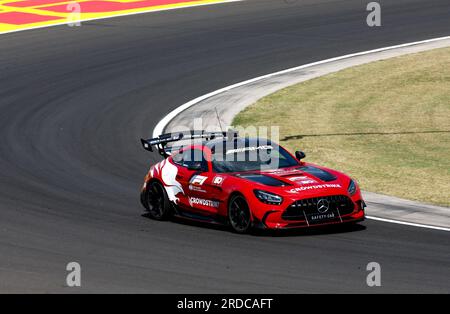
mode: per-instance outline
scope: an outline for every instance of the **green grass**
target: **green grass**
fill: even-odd
[[[289,87],[262,99],[236,116],[232,124],[236,126],[280,126],[280,142],[291,150],[300,149],[306,152],[308,161],[320,164],[346,172],[358,180],[363,189],[376,192],[450,207],[450,47],[400,57],[351,68]]]

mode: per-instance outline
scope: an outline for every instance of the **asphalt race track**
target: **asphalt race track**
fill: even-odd
[[[150,163],[158,159],[140,148],[139,138],[151,136],[153,128],[166,113],[189,100],[216,89],[257,76],[306,63],[349,53],[448,35],[450,31],[450,4],[448,0],[422,0],[381,1],[383,10],[383,27],[367,28],[365,1],[304,1],[257,0],[84,22],[80,28],[64,26],[0,35],[0,292],[90,292],[247,293],[357,292],[450,292],[450,236],[447,232],[368,221],[355,228],[279,235],[236,235],[225,229],[182,222],[156,222],[142,216],[143,210],[139,202],[139,188]],[[82,265],[82,288],[65,287],[66,264],[73,260]],[[366,285],[366,264],[377,261],[382,266],[382,287],[370,288]]]

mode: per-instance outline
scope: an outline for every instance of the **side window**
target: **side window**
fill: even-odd
[[[183,153],[181,152],[177,152],[173,155],[172,159],[175,164],[182,166],[183,164]]]
[[[187,168],[188,167],[192,164],[200,161],[202,164],[202,171],[208,171],[208,164],[205,158],[204,157],[202,150],[198,149],[190,149],[188,148],[182,152],[175,155],[174,154],[173,160],[175,163],[179,165]]]

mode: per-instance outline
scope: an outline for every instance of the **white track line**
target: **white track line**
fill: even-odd
[[[119,14],[112,16],[94,18],[86,19],[81,19],[79,22],[82,24],[84,22],[99,20],[108,19],[119,17],[129,16],[148,13],[174,10],[187,8],[216,5],[237,2],[246,1],[244,0],[223,0],[223,2],[211,3],[189,4],[176,7],[165,8],[159,9],[149,9],[144,11],[128,13]],[[0,32],[0,35],[14,33],[23,31],[32,30],[51,27],[64,25],[68,25],[69,22],[58,23],[49,25],[37,26],[26,28],[8,31],[4,32]]]
[[[416,227],[431,229],[437,230],[450,232],[450,228],[441,227],[429,225],[420,224],[407,222],[390,219],[381,218],[372,216],[366,216],[367,219],[390,223],[404,225]]]
[[[206,99],[230,90],[239,87],[250,84],[254,82],[275,76],[314,66],[319,65],[354,57],[400,48],[438,41],[450,39],[450,36],[445,36],[426,40],[408,43],[365,51],[341,56],[307,64],[273,73],[258,77],[235,84],[231,85],[196,98],[178,107],[167,115],[161,120],[158,122],[153,131],[153,137],[157,137],[163,133],[165,128],[172,119],[185,110]],[[450,231],[450,228],[439,227],[435,226],[412,223],[369,216],[365,218],[390,223],[406,225],[416,227],[425,228],[443,231]]]

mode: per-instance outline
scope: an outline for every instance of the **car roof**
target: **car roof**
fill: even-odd
[[[261,142],[267,145],[274,145],[275,143],[268,139],[262,138],[248,138],[250,137],[243,138],[239,137],[231,139],[225,138],[214,139],[208,141],[204,141],[203,145],[211,149],[217,146],[226,147],[237,145],[240,146],[247,147],[251,145],[257,144]]]
[[[246,137],[246,138],[239,137],[231,139],[225,138],[218,138],[210,140],[204,140],[200,143],[188,145],[182,145],[181,150],[192,149],[201,149],[201,147],[205,147],[209,149],[214,153],[217,147],[224,148],[230,148],[251,147],[251,145],[268,145],[277,146],[279,145],[269,139],[261,138],[257,138],[253,137],[253,138]],[[172,150],[172,154],[179,150]]]

